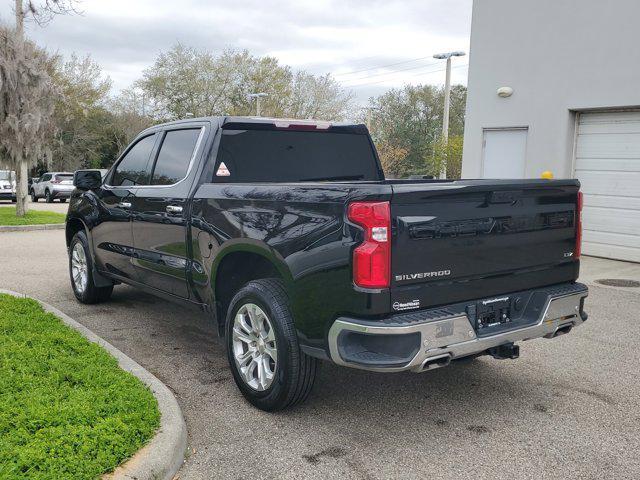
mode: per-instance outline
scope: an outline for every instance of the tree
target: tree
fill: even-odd
[[[23,36],[25,19],[31,18],[40,26],[44,26],[50,22],[54,16],[75,13],[79,13],[76,7],[77,2],[74,0],[44,0],[40,2],[36,2],[32,0],[15,0],[16,30],[19,36]]]
[[[405,159],[395,165],[392,175],[401,177],[416,174],[437,176],[441,159],[438,155],[438,145],[441,134],[443,109],[443,88],[429,85],[407,86],[401,89],[393,89],[375,98],[370,99],[367,109],[370,113],[370,130],[377,147],[387,149],[406,149]],[[462,135],[464,127],[464,114],[466,99],[466,87],[459,85],[451,87],[450,136]]]
[[[53,130],[51,118],[53,113],[53,101],[56,91],[50,76],[53,66],[52,58],[24,38],[24,23],[26,18],[31,18],[42,26],[49,22],[55,15],[75,12],[75,0],[45,0],[40,3],[29,0],[15,0],[15,31],[0,26],[0,90],[0,154],[10,166],[16,170],[17,195],[16,216],[23,216],[27,211],[27,180],[29,164],[34,164],[46,148],[48,138]]]
[[[404,170],[404,166],[408,152],[409,151],[405,148],[393,146],[385,142],[382,142],[377,145],[377,151],[386,177],[391,178],[399,178],[403,176]]]
[[[463,146],[463,135],[454,135],[449,137],[447,144],[441,141],[436,142],[434,149],[433,162],[434,168],[439,169],[435,171],[441,171],[443,163],[446,163],[447,179],[460,179],[461,177],[462,158]]]
[[[138,133],[154,124],[154,119],[147,113],[149,108],[147,101],[144,93],[133,88],[121,90],[120,94],[109,101],[107,107],[112,115],[112,127],[114,139],[117,143],[117,150],[121,151],[133,140]]]
[[[48,144],[54,107],[54,100],[57,93],[50,75],[55,60],[14,30],[0,26],[0,155],[11,169],[16,171],[17,189],[17,197],[16,214],[23,217],[27,210],[27,178],[29,165],[35,163]]]
[[[345,117],[351,106],[352,97],[330,76],[316,76],[303,72],[293,73],[290,67],[281,65],[274,57],[254,57],[246,51],[239,52],[228,50],[217,56],[207,51],[202,51],[179,44],[167,52],[162,52],[151,67],[145,70],[142,79],[135,84],[148,100],[149,110],[155,119],[169,119],[184,118],[188,113],[197,116],[220,115],[255,115],[255,101],[248,97],[249,93],[263,92],[268,94],[262,101],[262,114],[269,116],[283,117],[340,119]]]
[[[88,56],[81,58],[73,53],[67,61],[58,61],[52,75],[60,93],[56,100],[54,113],[56,128],[52,145],[52,159],[50,167],[62,170],[74,170],[80,167],[100,168],[105,147],[108,151],[114,150],[108,141],[116,142],[111,137],[110,127],[112,122],[110,113],[106,110],[106,106],[111,85],[110,79],[104,77],[100,66]]]
[[[221,67],[214,56],[207,52],[201,52],[195,49],[177,43],[170,51],[160,53],[152,67],[145,70],[142,79],[136,84],[149,99],[149,106],[155,117],[159,119],[170,119],[183,118],[188,114],[199,116],[211,114],[225,108],[223,102],[233,73],[230,69]]]
[[[348,92],[334,79],[330,75],[316,76],[300,71],[294,76],[286,116],[293,118],[340,119],[346,118],[350,111],[353,98],[352,94]]]

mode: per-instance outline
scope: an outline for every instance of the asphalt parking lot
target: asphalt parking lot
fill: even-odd
[[[51,211],[66,214],[68,210],[68,200],[63,203],[58,200],[54,200],[54,202],[50,203],[46,203],[44,199],[39,199],[39,201],[34,203],[30,199],[28,202],[29,204],[28,209],[32,210]]]
[[[347,478],[366,479],[409,478],[447,479],[454,478],[640,478],[640,292],[593,285],[586,305],[590,320],[570,334],[553,340],[535,340],[521,345],[521,359],[500,361],[484,358],[423,374],[373,374],[324,364],[309,402],[295,409],[268,415],[249,406],[236,389],[227,366],[223,347],[205,318],[125,286],[116,287],[111,302],[89,307],[76,302],[69,285],[63,231],[0,233],[0,287],[36,296],[78,320],[150,370],[175,392],[185,415],[189,432],[190,453],[178,477],[184,479],[234,478]],[[582,268],[588,278],[598,275],[597,268],[611,276],[618,268],[586,257]],[[624,275],[635,276],[639,270],[632,266]]]

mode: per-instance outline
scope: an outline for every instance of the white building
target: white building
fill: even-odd
[[[473,8],[467,106],[462,174],[466,178],[517,178],[538,177],[547,169],[557,178],[575,177],[580,179],[585,196],[583,253],[593,255],[640,262],[640,0],[475,0]]]

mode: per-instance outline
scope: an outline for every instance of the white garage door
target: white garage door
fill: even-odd
[[[640,111],[624,112],[586,113],[580,114],[576,150],[575,175],[581,182],[584,195],[583,226],[583,252],[588,255],[640,262]]]

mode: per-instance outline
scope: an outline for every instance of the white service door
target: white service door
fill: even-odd
[[[526,143],[527,137],[527,129],[521,128],[519,129],[485,129],[483,141],[483,178],[507,179],[512,178],[524,178],[525,170]]]
[[[640,111],[619,112],[585,113],[579,115],[578,132],[576,146],[575,175],[581,182],[584,198],[583,221],[583,252],[588,255],[631,261],[640,262]]]

